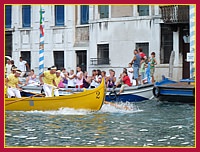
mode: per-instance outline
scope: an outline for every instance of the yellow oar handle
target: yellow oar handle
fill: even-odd
[[[13,103],[14,103],[25,100],[26,99],[38,96],[45,94],[43,93],[39,94],[38,94],[31,96],[27,97],[18,99],[19,100],[12,101],[8,103],[5,104],[5,106],[9,105]]]

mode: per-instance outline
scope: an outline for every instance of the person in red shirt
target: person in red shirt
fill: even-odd
[[[139,53],[140,57],[146,59],[147,58],[145,54],[142,50],[142,48],[138,48]]]
[[[119,92],[118,95],[122,93],[125,87],[127,87],[132,86],[132,85],[130,81],[130,79],[127,73],[127,71],[123,71],[122,78],[122,80],[123,84],[122,84]]]

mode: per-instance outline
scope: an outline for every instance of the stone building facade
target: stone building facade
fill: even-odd
[[[93,69],[105,70],[108,74],[108,69],[114,69],[117,77],[121,73],[123,68],[128,66],[128,63],[133,59],[133,51],[135,48],[142,47],[145,54],[149,57],[151,52],[155,52],[158,65],[156,65],[155,78],[156,80],[160,80],[162,75],[169,76],[169,60],[172,49],[175,51],[175,55],[173,73],[173,79],[178,80],[184,77],[183,70],[184,65],[183,63],[186,52],[182,51],[188,46],[183,41],[184,31],[188,31],[188,24],[187,22],[177,27],[176,24],[166,24],[162,16],[161,7],[158,5],[43,5],[45,12],[45,17],[44,56],[44,65],[46,70],[50,66],[55,65],[59,68],[64,67],[69,71],[71,69],[75,69],[77,65],[81,66],[83,70],[87,70],[90,74]],[[5,5],[5,44],[5,55],[13,56],[12,57],[17,65],[20,56],[21,56],[28,61],[32,69],[35,69],[36,74],[38,74],[39,58],[39,38],[40,32],[39,28],[40,22],[40,5]],[[187,69],[184,73],[190,73]]]

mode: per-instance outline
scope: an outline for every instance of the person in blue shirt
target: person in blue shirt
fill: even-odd
[[[136,86],[138,86],[139,71],[140,66],[140,62],[141,58],[139,54],[137,49],[135,49],[134,52],[134,56],[131,62],[133,65],[133,69],[134,73],[132,74],[134,74],[134,78],[136,81]]]

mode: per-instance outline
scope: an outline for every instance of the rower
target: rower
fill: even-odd
[[[43,87],[45,94],[46,97],[52,97],[52,91],[55,86],[57,89],[56,81],[55,83],[56,73],[55,75],[57,68],[54,66],[53,65],[50,69],[50,70],[45,71],[39,76],[40,84],[44,86]]]
[[[56,72],[55,84],[56,82],[57,88],[63,87],[61,88],[64,88],[63,81],[61,76],[61,72],[62,71],[58,70]],[[54,94],[55,96],[59,96],[59,92],[58,89],[54,89]]]
[[[11,74],[6,78],[6,82],[7,92],[8,98],[13,98],[18,97],[16,98],[21,98],[21,96],[20,92],[21,88],[19,88],[18,84],[20,84],[19,80],[20,74],[21,76],[21,71],[19,70],[15,70],[17,71],[13,74]]]

